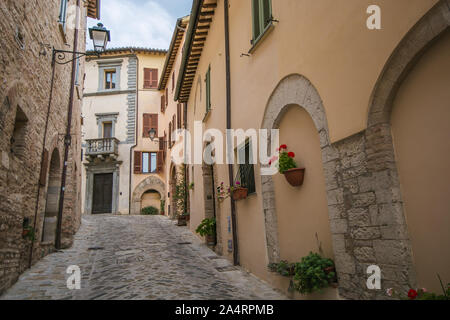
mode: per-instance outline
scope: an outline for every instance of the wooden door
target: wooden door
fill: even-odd
[[[108,213],[112,213],[112,196],[113,180],[113,176],[112,172],[107,174],[98,174],[94,175],[93,196],[93,207],[92,214]]]

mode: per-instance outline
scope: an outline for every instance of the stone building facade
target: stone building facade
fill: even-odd
[[[80,224],[81,174],[80,154],[81,150],[81,106],[84,66],[84,60],[80,59],[78,63],[56,64],[54,70],[54,79],[52,79],[52,48],[71,51],[77,42],[77,52],[84,52],[86,41],[86,17],[99,19],[99,1],[54,0],[53,1],[1,1],[0,6],[0,95],[0,151],[1,155],[0,174],[0,293],[12,285],[24,270],[50,252],[54,251],[58,223],[57,219],[60,202],[63,166],[67,164],[60,236],[61,248],[69,247]],[[70,134],[71,139],[66,139],[69,111],[72,71],[74,75],[74,88]],[[72,60],[72,53],[58,56],[60,62]],[[69,160],[64,164],[66,143]],[[79,37],[74,40],[77,28]]]

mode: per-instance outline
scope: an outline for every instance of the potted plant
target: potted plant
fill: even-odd
[[[296,290],[302,294],[307,294],[322,290],[330,286],[334,286],[337,281],[336,274],[334,270],[334,263],[332,259],[324,258],[319,254],[311,252],[308,256],[302,258],[300,262],[295,264],[294,286]]]
[[[217,187],[217,197],[221,203],[223,201],[227,198],[231,196],[235,202],[247,198],[248,194],[248,189],[242,186],[240,182],[236,181],[234,186],[230,187],[225,187],[224,183],[222,182],[220,186]]]
[[[235,184],[231,189],[233,200],[236,201],[242,200],[247,198],[248,194],[248,189],[244,187],[242,187],[240,182],[236,180]]]
[[[206,241],[208,245],[214,246],[216,242],[216,222],[215,218],[205,218],[200,224],[197,228],[196,231],[200,236],[206,237]]]
[[[35,231],[33,227],[31,226],[27,226],[23,228],[22,235],[23,239],[28,240],[34,240],[35,238]]]
[[[302,185],[304,180],[305,168],[298,168],[298,167],[294,159],[296,153],[287,151],[287,146],[283,143],[278,150],[280,154],[278,160],[278,169],[280,173],[284,175],[286,179],[292,186],[297,187]],[[270,160],[269,165],[271,165],[275,158]]]

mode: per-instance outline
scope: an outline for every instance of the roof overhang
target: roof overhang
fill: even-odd
[[[164,66],[161,77],[160,78],[160,82],[158,88],[160,90],[164,90],[170,77],[179,49],[182,43],[183,38],[186,31],[187,25],[188,25],[190,16],[186,16],[177,20],[175,28],[173,35]]]
[[[87,16],[94,19],[100,19],[100,1],[102,0],[87,0],[86,2],[87,12]]]
[[[184,46],[184,50],[177,83],[174,99],[179,102],[184,103],[188,101],[190,93],[197,70],[198,64],[200,60],[202,51],[205,44],[210,26],[213,20],[214,14],[217,7],[217,0],[194,0],[193,3],[189,25]]]

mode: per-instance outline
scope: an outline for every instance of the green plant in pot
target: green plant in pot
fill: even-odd
[[[270,160],[269,165],[271,165],[274,161],[279,160],[277,165],[279,173],[283,174],[288,182],[293,186],[302,186],[304,178],[305,168],[298,168],[297,164],[294,159],[296,154],[293,152],[288,152],[288,147],[284,144],[278,148],[279,153],[279,157],[274,157]]]
[[[293,280],[295,289],[302,294],[307,294],[322,290],[336,283],[336,277],[335,268],[333,260],[326,258],[324,258],[319,254],[311,252],[308,256],[302,258],[300,262],[295,264],[295,272]]]
[[[32,241],[35,240],[35,229],[31,226],[25,226],[23,229],[22,235],[23,239]]]
[[[215,245],[216,239],[216,222],[215,218],[207,218],[203,220],[202,221],[197,228],[196,231],[200,236],[206,237],[206,242],[207,240],[208,245]]]

